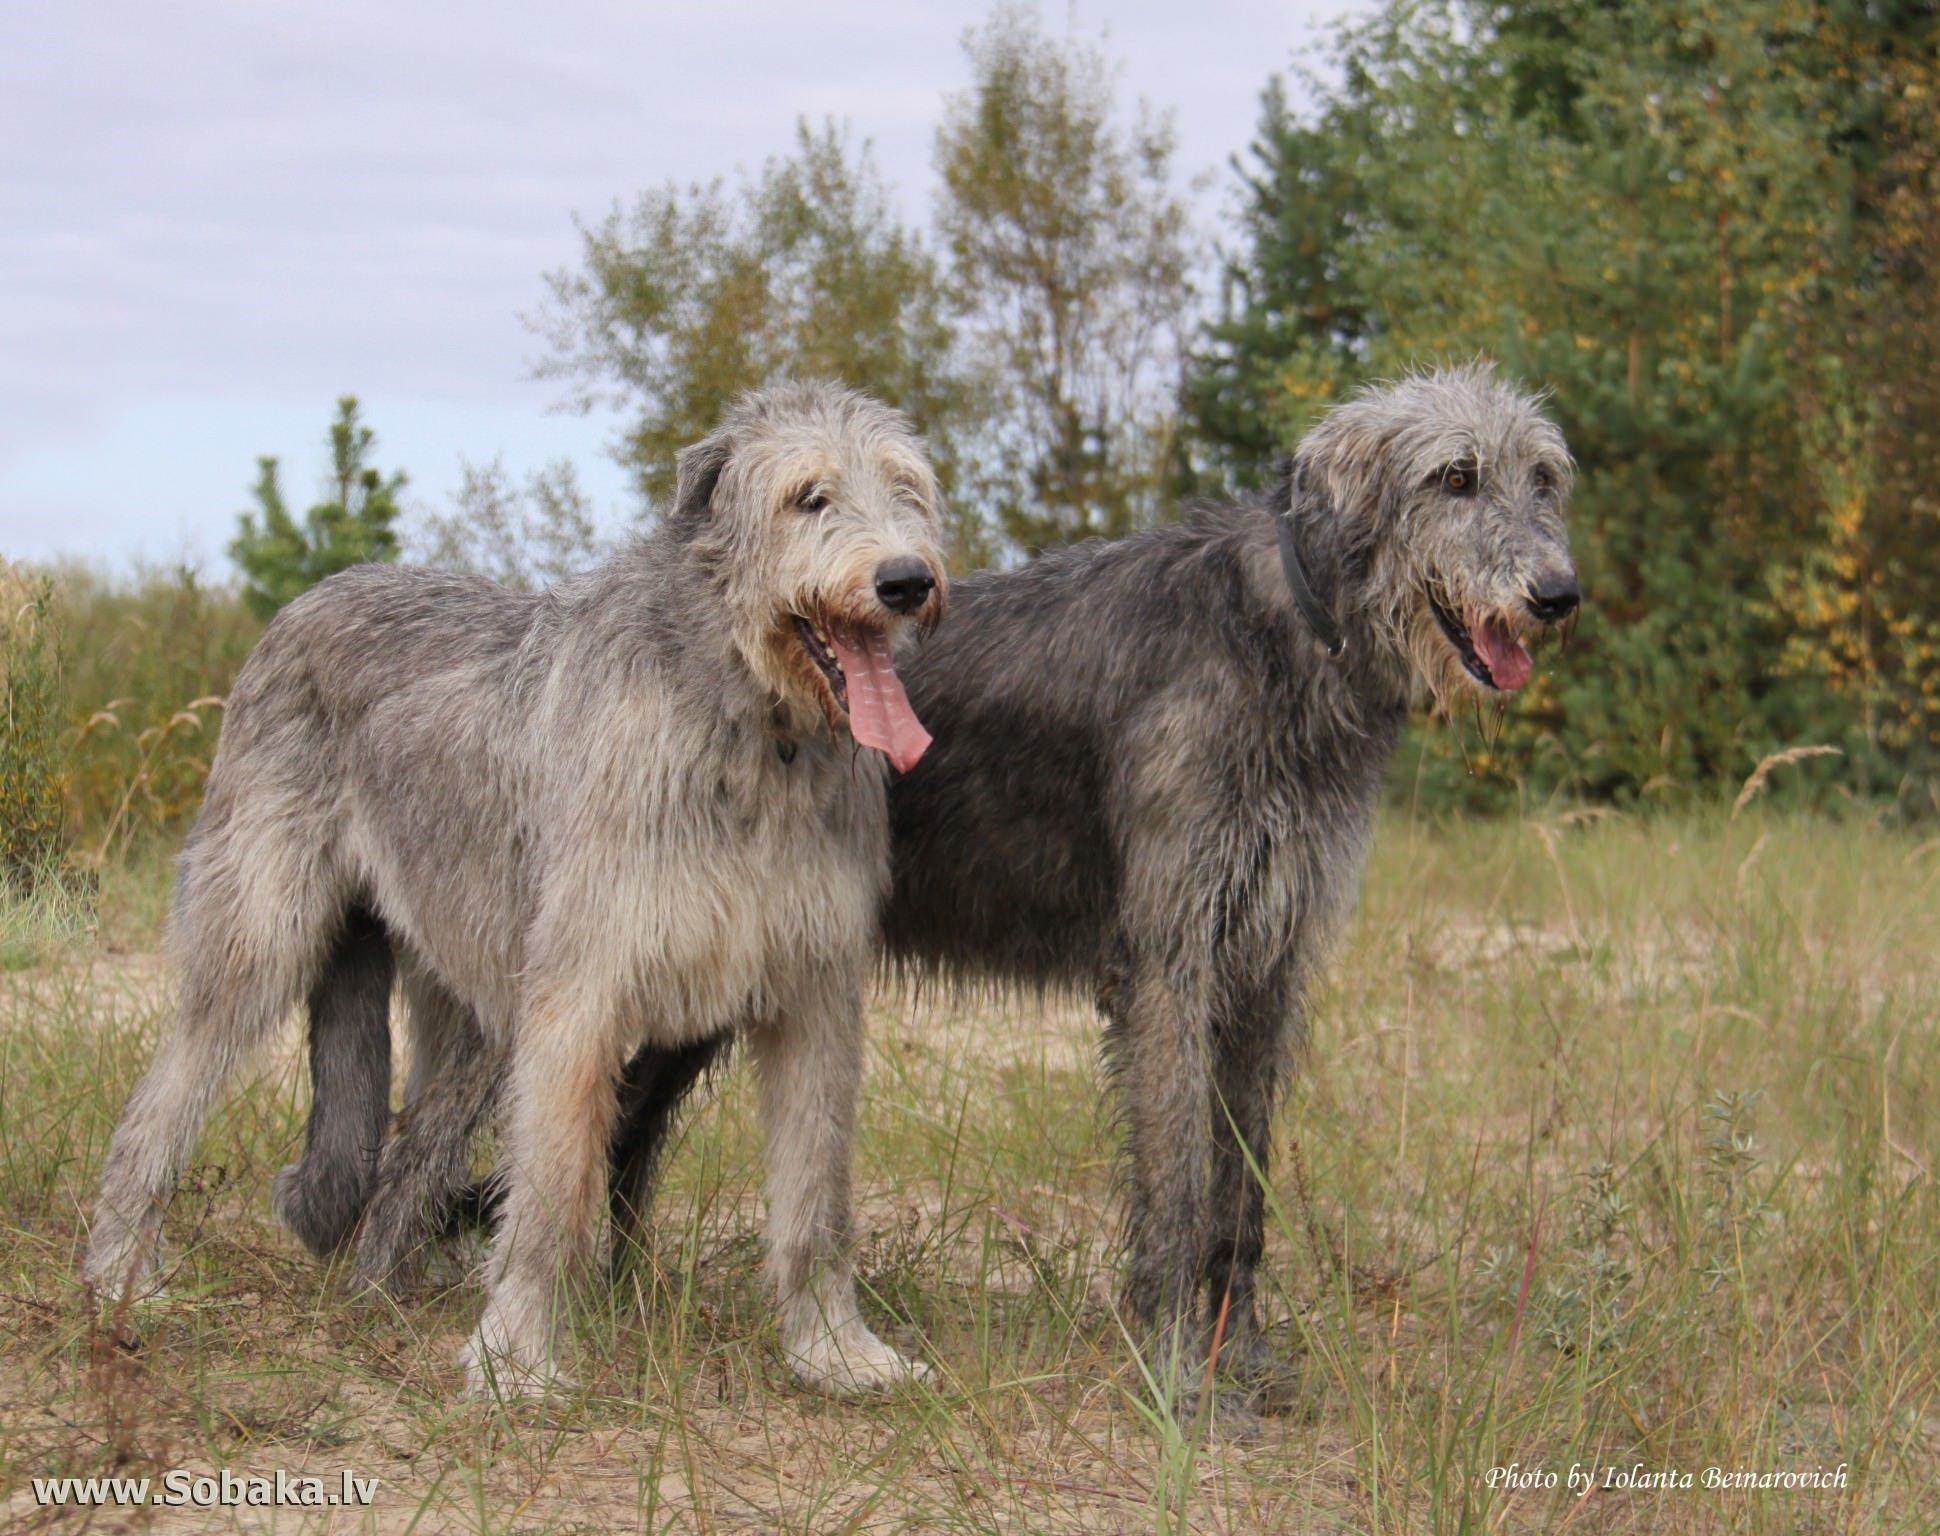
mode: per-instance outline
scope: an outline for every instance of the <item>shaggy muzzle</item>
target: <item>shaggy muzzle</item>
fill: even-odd
[[[1580,605],[1580,593],[1574,568],[1560,568],[1533,582],[1518,605],[1484,607],[1458,604],[1432,589],[1424,593],[1430,613],[1467,674],[1482,687],[1497,693],[1513,693],[1525,686],[1533,672],[1533,659],[1527,642],[1533,633],[1552,629],[1572,618]]]
[[[847,730],[858,745],[881,750],[898,772],[908,772],[921,758],[933,740],[913,711],[893,661],[895,632],[912,625],[926,632],[942,617],[943,582],[924,561],[887,562],[876,570],[868,593],[802,602],[788,616],[786,650],[792,674],[809,685],[833,731]]]

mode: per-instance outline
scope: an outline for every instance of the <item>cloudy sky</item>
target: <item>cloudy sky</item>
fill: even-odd
[[[282,457],[291,498],[306,506],[323,470],[322,434],[338,393],[358,393],[379,436],[379,464],[409,470],[416,504],[442,507],[464,459],[502,458],[515,474],[570,456],[600,504],[617,515],[626,492],[605,450],[612,422],[554,413],[560,387],[529,378],[537,343],[520,321],[543,302],[542,274],[575,259],[574,214],[595,217],[643,187],[732,175],[789,146],[797,117],[833,117],[870,142],[911,218],[928,217],[931,142],[943,96],[966,80],[960,40],[985,4],[743,0],[592,0],[291,4],[276,0],[6,6],[0,17],[0,553],[20,559],[76,554],[112,566],[185,557],[218,571],[259,452]],[[1226,159],[1250,137],[1264,80],[1307,52],[1356,0],[1087,0],[1068,16],[1123,63],[1122,93],[1175,111],[1183,172],[1215,172],[1200,203],[1210,230],[1229,195]]]

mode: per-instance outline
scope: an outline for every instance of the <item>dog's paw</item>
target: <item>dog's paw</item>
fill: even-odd
[[[1240,1395],[1247,1409],[1256,1414],[1311,1422],[1316,1416],[1322,1383],[1312,1374],[1303,1358],[1288,1358],[1273,1351],[1259,1334],[1232,1341],[1237,1347],[1221,1351],[1217,1364],[1222,1393]]]
[[[1267,1424],[1259,1409],[1258,1397],[1251,1390],[1220,1384],[1209,1394],[1199,1391],[1188,1394],[1178,1405],[1177,1416],[1182,1429],[1199,1428],[1208,1440],[1244,1444],[1259,1440],[1266,1432]]]
[[[148,1244],[145,1251],[133,1244],[91,1249],[82,1265],[81,1282],[99,1306],[148,1304],[170,1299],[166,1284],[168,1270],[159,1240]]]
[[[340,1247],[354,1230],[367,1196],[361,1184],[347,1186],[341,1178],[319,1177],[306,1160],[286,1165],[278,1171],[272,1182],[271,1205],[274,1216],[314,1255],[322,1259]]]
[[[1270,1368],[1252,1372],[1238,1379],[1246,1393],[1249,1407],[1260,1414],[1308,1423],[1315,1422],[1319,1415],[1322,1383],[1298,1363],[1287,1361],[1275,1361]]]
[[[790,1370],[801,1383],[823,1393],[838,1396],[861,1396],[885,1391],[900,1385],[924,1379],[931,1373],[927,1363],[908,1359],[859,1322],[841,1331],[820,1331],[783,1349]]]
[[[576,1390],[577,1382],[547,1353],[536,1357],[489,1346],[480,1331],[460,1350],[459,1361],[465,1372],[467,1395],[486,1403],[495,1399],[505,1401],[537,1399],[552,1394],[565,1394]]]
[[[368,1303],[394,1305],[415,1297],[424,1286],[424,1254],[414,1251],[397,1258],[381,1254],[375,1257],[360,1245],[343,1281],[347,1292],[353,1299]]]

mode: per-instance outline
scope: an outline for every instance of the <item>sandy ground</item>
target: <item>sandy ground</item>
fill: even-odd
[[[98,1510],[91,1515],[38,1509],[25,1485],[0,1504],[0,1529],[395,1533],[451,1529],[610,1531],[655,1528],[736,1531],[926,1528],[944,1509],[971,1530],[1149,1530],[1155,1496],[1149,1437],[1126,1412],[1121,1362],[1110,1349],[1109,1218],[1093,1194],[1041,1186],[1017,1192],[1030,1222],[995,1207],[1019,1246],[1089,1253],[1102,1347],[1086,1376],[1002,1394],[1005,1422],[983,1426],[982,1465],[967,1463],[959,1439],[981,1411],[942,1383],[952,1429],[929,1444],[917,1420],[932,1407],[830,1404],[796,1390],[758,1349],[722,1350],[719,1370],[694,1372],[677,1413],[612,1402],[549,1419],[545,1409],[519,1410],[510,1423],[545,1441],[543,1453],[456,1402],[465,1306],[445,1307],[433,1327],[399,1346],[402,1387],[339,1369],[328,1328],[294,1347],[314,1364],[314,1377],[294,1365],[286,1338],[274,1377],[243,1367],[232,1381],[194,1383],[197,1415],[230,1415],[248,1448],[228,1464],[233,1473],[316,1477],[335,1492],[346,1468],[381,1484],[372,1509],[308,1512],[285,1508]],[[154,1423],[184,1406],[133,1366],[89,1382],[83,1361],[37,1345],[76,1328],[72,1285],[42,1269],[30,1291],[6,1297],[7,1348],[0,1354],[0,1404],[17,1446],[65,1444],[67,1465],[99,1464],[108,1438],[100,1407],[119,1393],[147,1462],[203,1478],[225,1469]],[[1095,1014],[1070,1000],[910,999],[885,988],[871,1002],[874,1076],[893,1052],[910,1051],[988,1071],[1091,1072],[1099,1040]],[[32,1029],[36,1020],[162,1020],[173,996],[160,958],[138,953],[0,976],[0,1027]],[[861,1190],[856,1213],[864,1259],[937,1223],[942,1196],[931,1188]],[[269,1223],[257,1179],[212,1196],[213,1215],[247,1244],[282,1248],[270,1268],[299,1293],[311,1262]],[[289,1317],[283,1295],[234,1288],[189,1304],[225,1321],[260,1314],[263,1329],[302,1330],[315,1319]],[[1192,1476],[1209,1490],[1224,1477],[1249,1485],[1248,1462],[1284,1458],[1283,1434],[1203,1460]],[[1037,1283],[1029,1262],[1009,1262],[978,1278],[940,1274],[942,1282],[1027,1300]],[[293,1022],[250,1071],[282,1086],[302,1071],[302,1040]],[[1344,1445],[1332,1465],[1301,1456],[1309,1497],[1351,1475]],[[709,1264],[744,1269],[753,1261],[748,1242],[732,1242],[701,1268],[703,1293]],[[166,1325],[136,1313],[134,1332],[180,1325],[183,1302],[163,1301]],[[758,1200],[748,1192],[739,1220],[745,1235],[758,1227]],[[428,1409],[426,1387],[449,1389],[449,1404]],[[480,1457],[481,1439],[503,1442]]]

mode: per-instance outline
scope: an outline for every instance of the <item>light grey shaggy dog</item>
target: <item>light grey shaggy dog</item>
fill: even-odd
[[[466,1354],[471,1385],[527,1390],[555,1377],[556,1288],[591,1258],[601,1241],[616,1079],[631,1052],[742,1034],[755,1060],[769,1137],[769,1258],[786,1358],[806,1381],[839,1390],[879,1386],[913,1370],[859,1316],[847,1258],[851,1135],[859,1076],[862,997],[889,868],[882,757],[908,768],[928,744],[891,669],[891,643],[942,613],[937,484],[902,417],[845,389],[803,384],[742,400],[712,435],[680,455],[676,497],[660,528],[595,572],[540,595],[514,595],[481,580],[370,566],[332,578],[279,614],[236,681],[202,813],[181,858],[171,945],[183,979],[179,1018],[126,1107],[109,1151],[84,1274],[112,1291],[153,1284],[163,1209],[208,1111],[242,1057],[307,996],[313,1036],[341,1048],[319,1060],[322,1101],[304,1165],[279,1182],[278,1206],[303,1236],[326,1247],[361,1203],[387,1113],[387,999],[395,965],[412,1008],[414,1089],[461,1061],[492,1059],[507,1077],[503,1219],[488,1262],[486,1306]]]
[[[1220,1417],[1238,1426],[1258,1407],[1284,1406],[1298,1381],[1273,1360],[1255,1305],[1272,1116],[1302,1033],[1303,991],[1358,887],[1383,774],[1414,704],[1513,693],[1532,673],[1524,634],[1568,618],[1579,600],[1563,517],[1572,467],[1562,435],[1531,399],[1478,364],[1367,390],[1331,412],[1301,442],[1281,482],[1258,502],[1192,510],[1179,525],[1048,555],[1024,569],[954,582],[950,615],[902,666],[913,704],[937,737],[921,764],[889,786],[894,882],[883,931],[891,964],[920,979],[1077,990],[1098,1000],[1127,1137],[1128,1308],[1159,1341],[1184,1344],[1182,1380],[1196,1382],[1222,1312]],[[613,1208],[623,1224],[638,1220],[677,1106],[724,1043],[716,1039],[643,1049],[628,1067],[614,1158]],[[455,1124],[490,1102],[497,1066],[480,1055],[432,1085],[403,1118]],[[388,1159],[380,1202],[400,1187],[422,1235],[441,1213],[438,1181]]]

